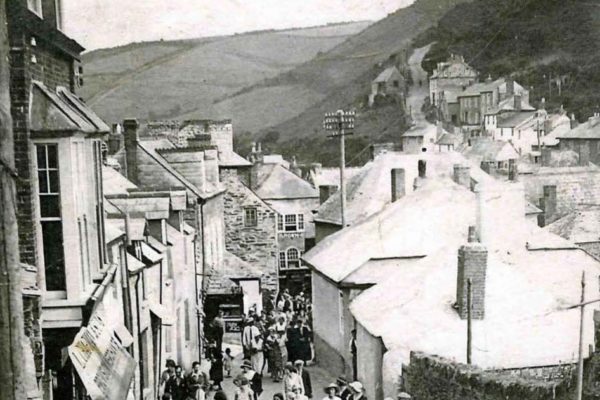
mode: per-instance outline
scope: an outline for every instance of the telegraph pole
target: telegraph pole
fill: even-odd
[[[335,113],[327,113],[323,121],[323,126],[325,130],[333,132],[328,137],[340,137],[340,194],[341,220],[342,230],[346,225],[345,211],[346,207],[346,192],[344,175],[345,165],[345,135],[351,135],[354,128],[355,116],[355,111],[349,111],[339,110]]]
[[[0,399],[13,400],[26,399],[25,376],[23,345],[24,333],[23,310],[20,276],[20,269],[16,209],[16,189],[15,182],[17,178],[14,157],[14,142],[12,124],[10,94],[9,44],[7,26],[6,0],[0,0],[0,353],[1,357],[0,366]]]
[[[472,362],[472,282],[470,278],[467,281],[467,340],[467,363],[469,366]]]
[[[581,295],[580,318],[579,343],[578,354],[577,382],[576,397],[577,400],[582,400],[583,382],[583,345],[584,313],[585,305],[584,307],[585,299],[585,269],[582,273],[581,284]]]

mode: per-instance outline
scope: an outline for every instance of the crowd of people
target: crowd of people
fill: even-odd
[[[262,392],[262,380],[264,375],[268,373],[273,382],[282,382],[282,392],[275,395],[273,400],[307,400],[313,397],[310,373],[303,367],[313,361],[312,306],[302,292],[295,297],[285,290],[277,296],[272,296],[264,311],[258,312],[255,307],[251,307],[247,315],[242,316],[241,333],[241,341],[243,352],[243,361],[239,368],[243,371],[232,380],[235,386],[234,400],[257,400]],[[202,371],[199,362],[195,362],[190,373],[186,375],[180,366],[177,366],[173,360],[167,360],[167,368],[161,377],[161,400],[205,400],[208,392],[214,390],[213,400],[227,400],[228,396],[223,392],[222,383],[225,377],[232,377],[234,358],[229,347],[223,350],[223,338],[225,331],[224,314],[220,311],[210,324],[205,357],[211,362],[208,374]],[[323,400],[367,400],[356,392],[351,394],[350,387],[358,388],[358,383],[340,385],[346,380],[339,378],[337,384],[329,385],[325,390],[327,395]]]

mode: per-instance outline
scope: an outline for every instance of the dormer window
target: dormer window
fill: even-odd
[[[37,15],[41,18],[43,18],[42,9],[42,0],[27,0],[28,9]]]

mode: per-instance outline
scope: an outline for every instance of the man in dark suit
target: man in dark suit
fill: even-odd
[[[310,399],[312,398],[312,387],[310,375],[308,371],[304,367],[304,361],[300,360],[296,360],[294,365],[298,371],[298,375],[300,375],[302,379],[304,390],[304,395]]]

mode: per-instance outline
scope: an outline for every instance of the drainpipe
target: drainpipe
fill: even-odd
[[[203,298],[202,296],[205,292],[205,280],[206,276],[205,271],[205,259],[204,226],[204,211],[203,207],[205,203],[205,200],[199,198],[200,221],[199,228],[196,232],[196,240],[202,240],[202,270],[200,274],[198,274],[196,259],[196,247],[194,244],[194,261],[195,271],[196,303],[197,309],[198,340],[199,360],[201,363],[203,351],[203,336],[204,338],[203,326],[199,310],[200,308],[204,309]],[[202,277],[202,285],[200,293],[198,293],[198,275],[203,276]]]
[[[87,325],[91,316],[93,307],[96,303],[103,295],[106,288],[110,283],[113,280],[117,267],[116,265],[112,265],[106,273],[104,278],[100,285],[95,288],[90,297],[87,301],[84,308],[83,325]]]
[[[123,297],[123,303],[125,324],[128,330],[133,333],[133,315],[131,311],[132,310],[131,297],[129,277],[128,268],[127,253],[125,246],[121,249],[124,262],[124,266],[121,272],[122,279]],[[131,355],[135,358],[134,347],[135,346],[131,346],[129,351]],[[123,244],[126,245],[126,242]]]
[[[141,317],[140,313],[139,290],[138,290],[140,279],[140,274],[138,271],[135,286],[136,309],[137,311],[137,328],[138,344],[140,356],[139,357],[140,381],[140,386],[139,390],[140,396],[140,400],[144,400],[144,388],[145,386],[143,368],[144,370],[144,360],[141,356],[143,353],[142,348],[143,342],[142,342],[140,318]]]

